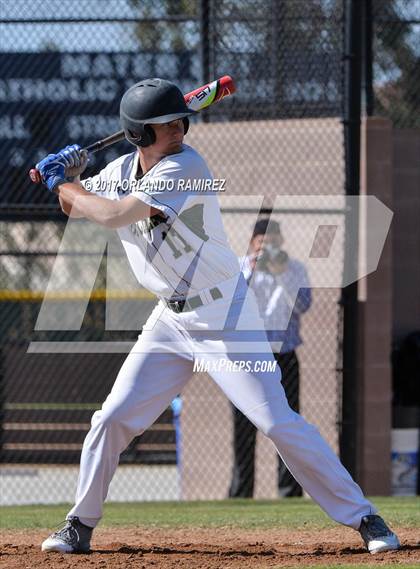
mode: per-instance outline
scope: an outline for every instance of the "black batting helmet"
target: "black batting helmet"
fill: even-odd
[[[120,121],[127,140],[137,146],[145,147],[155,143],[155,133],[148,125],[170,122],[182,118],[184,123],[184,132],[187,132],[189,124],[188,116],[196,113],[188,108],[181,91],[174,83],[160,78],[150,78],[135,84],[126,91],[121,100],[120,107]]]

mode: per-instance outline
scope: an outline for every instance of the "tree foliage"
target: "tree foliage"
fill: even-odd
[[[374,74],[375,114],[385,115],[392,120],[395,126],[402,127],[420,127],[420,2],[404,2],[400,0],[376,0],[373,11],[374,21]]]
[[[154,0],[129,0],[130,4],[141,14],[141,18],[135,28],[135,33],[141,47],[145,51],[165,51],[179,52],[184,50],[191,46],[192,39],[194,35],[185,23],[184,18],[197,19],[199,2],[189,0],[162,0],[158,3]],[[159,17],[159,21],[155,20]]]

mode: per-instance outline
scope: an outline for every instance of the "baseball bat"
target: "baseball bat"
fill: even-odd
[[[219,101],[223,98],[232,94],[236,91],[236,87],[231,77],[226,75],[200,87],[184,95],[184,99],[187,105],[191,110],[198,111],[202,110]],[[83,149],[89,153],[95,153],[124,139],[125,135],[123,130],[121,130],[103,139],[97,141]],[[28,173],[33,183],[42,183],[40,172],[34,168]]]

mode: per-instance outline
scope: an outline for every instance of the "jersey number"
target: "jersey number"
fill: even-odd
[[[162,239],[166,241],[171,249],[173,254],[176,259],[180,257],[184,253],[192,252],[192,248],[185,240],[176,230],[172,228],[169,237],[167,232],[163,231],[162,234]],[[182,250],[178,249],[175,243],[175,240],[179,246],[179,243]]]
[[[203,204],[197,204],[186,210],[179,215],[179,219],[197,236],[204,241],[207,241],[209,238],[204,230],[203,208],[204,209]],[[169,237],[167,232],[162,231],[162,238],[166,240],[173,253],[173,254],[176,259],[180,257],[184,253],[192,252],[192,248],[184,238],[172,227]]]

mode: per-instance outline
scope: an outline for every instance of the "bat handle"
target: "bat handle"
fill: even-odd
[[[90,153],[94,153],[99,151],[124,139],[125,138],[125,134],[123,130],[114,133],[114,134],[96,142],[81,150]],[[32,182],[38,184],[42,182],[41,175],[37,169],[34,168],[29,171],[29,176]]]
[[[32,168],[29,172],[29,176],[32,182],[38,184],[40,184],[42,181],[40,172],[35,168]]]

